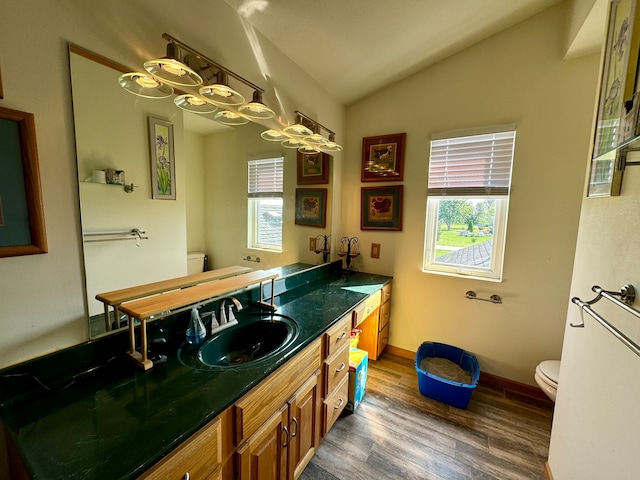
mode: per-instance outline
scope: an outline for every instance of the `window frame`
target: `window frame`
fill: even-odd
[[[453,145],[468,143],[461,140],[467,137],[490,135],[499,135],[513,132],[509,175],[497,184],[485,183],[489,180],[478,180],[477,185],[468,186],[466,181],[459,186],[444,185],[437,189],[428,184],[426,205],[424,247],[422,265],[422,272],[497,282],[502,282],[506,242],[506,238],[512,175],[515,153],[516,125],[504,125],[492,127],[443,133],[432,136],[429,146],[429,169],[428,183],[430,179],[440,182],[444,178],[435,171],[432,178],[431,166],[433,158],[434,143],[451,140]],[[440,201],[453,200],[485,200],[490,199],[495,200],[495,214],[493,228],[493,235],[490,264],[489,268],[438,262],[435,255],[439,228],[439,213]],[[458,152],[454,151],[447,153],[454,161]],[[469,162],[474,157],[460,158],[461,162]],[[471,169],[469,171],[470,179],[478,175]],[[492,151],[489,166],[495,162]],[[478,139],[480,145],[487,139]],[[436,167],[443,165],[440,160]],[[442,155],[440,148],[437,154]],[[498,158],[498,163],[503,161]]]
[[[281,153],[249,158],[247,164],[247,248],[258,250],[274,252],[284,252],[284,157]],[[280,245],[267,243],[262,243],[259,241],[260,209],[260,202],[266,200],[280,200],[281,214],[280,237],[281,241]],[[259,185],[260,182],[251,182],[256,179],[251,174],[252,164],[256,162],[265,162],[271,160],[280,164],[279,169],[276,169],[282,178],[279,191],[265,191],[259,189],[252,191],[252,185]],[[269,184],[274,184],[278,181]]]
[[[427,197],[427,209],[425,225],[425,237],[422,272],[430,273],[498,282],[502,281],[506,235],[506,228],[508,216],[509,196],[450,196],[441,197]],[[474,267],[436,262],[435,251],[437,247],[438,217],[439,202],[445,200],[468,200],[470,199],[492,199],[496,201],[495,208],[495,220],[494,218],[491,263],[490,268]]]

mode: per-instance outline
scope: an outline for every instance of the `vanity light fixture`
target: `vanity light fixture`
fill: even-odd
[[[146,98],[166,98],[172,95],[174,91],[172,86],[164,84],[147,73],[133,72],[121,75],[118,80],[119,84],[128,92]]]
[[[183,86],[197,86],[203,83],[202,77],[191,68],[178,59],[178,52],[175,44],[171,41],[167,45],[167,55],[163,58],[146,61],[144,65],[145,70],[155,77],[163,81],[174,85]]]
[[[166,57],[145,62],[144,66],[147,73],[131,73],[121,76],[119,80],[121,86],[131,93],[149,98],[166,98],[174,93],[173,85],[182,89],[177,91],[178,97],[173,100],[180,108],[197,113],[211,113],[216,111],[218,105],[227,109],[215,115],[216,120],[227,125],[242,125],[248,123],[250,119],[269,119],[275,117],[275,112],[263,103],[264,90],[246,79],[208,58],[176,39],[165,33],[162,37],[168,41],[166,49]],[[229,78],[232,78],[253,91],[253,100],[246,104],[244,95],[229,85]]]
[[[253,94],[252,101],[246,104],[242,105],[238,108],[239,112],[248,117],[254,119],[269,119],[275,117],[275,112],[264,104],[262,98],[262,91],[255,90]]]
[[[288,138],[281,143],[285,148],[296,148],[302,153],[319,153],[317,152],[333,153],[341,151],[342,147],[335,142],[335,133],[323,125],[307,116],[301,112],[296,111],[296,123],[284,128],[283,132]],[[328,139],[320,133],[323,130],[328,133]]]
[[[235,112],[228,110],[222,110],[216,114],[214,119],[220,123],[231,126],[238,126],[246,124],[250,121],[243,116]]]
[[[174,103],[179,107],[187,111],[195,113],[204,114],[212,113],[217,110],[217,106],[212,104],[197,96],[190,94],[184,94],[174,98]]]
[[[202,86],[199,91],[201,95],[211,102],[219,105],[226,106],[240,105],[244,103],[246,99],[240,93],[233,89],[228,84],[228,75],[226,71],[220,70],[216,75],[216,83]]]
[[[277,131],[278,130],[271,129],[267,129],[269,130],[266,130],[261,133],[261,137],[265,140],[270,141],[282,141],[287,139],[288,137],[282,133]]]
[[[303,124],[303,117],[300,112],[296,111],[296,123],[288,126],[283,129],[284,133],[290,136],[297,137],[306,137],[312,135],[314,132]]]
[[[287,138],[287,139],[281,142],[281,145],[286,148],[293,148],[297,149],[306,145],[304,143],[301,139],[289,138]]]

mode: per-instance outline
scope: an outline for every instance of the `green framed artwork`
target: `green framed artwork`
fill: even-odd
[[[174,149],[173,126],[170,122],[151,117],[148,117],[151,160],[151,176],[152,198],[157,199],[176,200],[175,166]]]
[[[393,230],[398,231],[402,230],[403,194],[403,185],[398,186],[376,187],[365,187],[361,188],[361,230]]]
[[[298,185],[318,184],[328,184],[329,182],[330,155],[322,152],[310,153],[302,153],[298,151],[297,156],[297,181]]]
[[[326,223],[327,197],[327,188],[319,188],[317,189],[296,189],[296,205],[295,224],[300,225],[319,227],[324,228]]]
[[[0,107],[0,258],[5,257],[48,253],[40,181],[34,114]]]

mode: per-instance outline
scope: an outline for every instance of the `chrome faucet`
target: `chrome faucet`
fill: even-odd
[[[243,307],[240,301],[233,297],[226,297],[221,300],[220,305],[220,312],[219,316],[220,320],[220,326],[233,322],[237,322],[237,321],[233,312],[233,307],[235,306],[238,313]],[[228,306],[228,314],[225,313],[225,306],[228,300],[234,304]]]

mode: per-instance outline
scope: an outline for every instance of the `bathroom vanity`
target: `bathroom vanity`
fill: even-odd
[[[210,367],[194,360],[197,352],[184,343],[185,315],[178,314],[148,324],[149,348],[167,359],[145,372],[128,358],[129,339],[126,330],[0,370],[0,414],[6,430],[13,472],[25,478],[203,479],[260,478],[297,479],[347,403],[349,334],[367,300],[389,288],[391,277],[360,273],[343,275],[339,261],[275,280],[276,315],[294,319],[298,327],[296,339],[285,349],[264,359],[233,367]],[[236,316],[241,324],[255,316],[271,315],[247,307]]]

